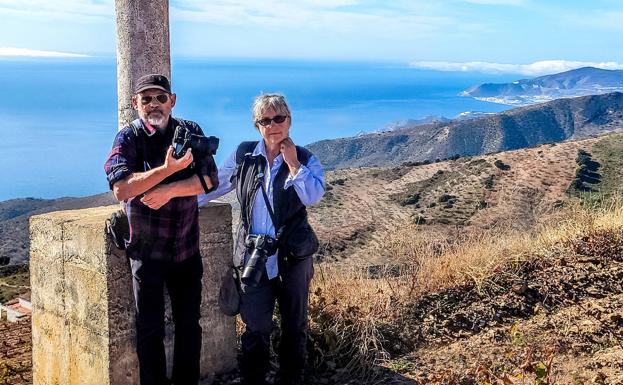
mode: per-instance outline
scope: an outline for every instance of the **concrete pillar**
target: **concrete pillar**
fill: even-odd
[[[115,0],[117,25],[117,81],[118,93],[118,122],[120,128],[130,123],[136,116],[131,104],[131,98],[135,80],[140,76],[151,73],[157,73],[164,74],[171,78],[169,32],[169,0]]]
[[[138,363],[135,351],[134,304],[129,265],[124,252],[115,248],[104,233],[105,220],[118,206],[113,206],[50,213],[31,217],[30,222],[31,245],[30,256],[32,315],[33,385],[138,385]],[[224,316],[218,311],[217,298],[220,276],[232,258],[231,207],[225,204],[213,204],[200,211],[200,244],[204,265],[201,317],[200,321],[203,331],[201,367],[201,375],[209,384],[212,374],[229,371],[235,367],[236,334],[234,318]],[[172,346],[172,326],[169,312],[167,318],[167,346]]]

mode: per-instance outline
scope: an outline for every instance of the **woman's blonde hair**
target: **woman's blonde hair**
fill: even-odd
[[[291,115],[290,110],[284,96],[280,94],[272,93],[274,94],[262,94],[256,97],[252,105],[253,123],[257,128],[257,122],[266,111],[271,108],[278,114],[286,115],[291,121]]]

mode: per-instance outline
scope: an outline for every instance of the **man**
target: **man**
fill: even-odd
[[[201,297],[202,260],[199,251],[199,236],[197,194],[212,190],[219,184],[213,157],[209,154],[202,159],[194,159],[190,148],[179,160],[173,156],[172,139],[177,126],[186,127],[191,133],[203,135],[201,128],[194,122],[173,118],[170,113],[176,102],[176,95],[171,92],[170,82],[165,75],[151,74],[138,79],[132,101],[133,108],[137,110],[139,118],[117,133],[105,167],[108,181],[115,197],[124,204],[130,226],[130,238],[126,243],[126,252],[131,264],[136,311],[137,350],[141,385],[162,385],[171,383],[166,376],[166,363],[164,345],[164,285],[168,288],[175,327],[175,338],[172,381],[174,385],[197,385],[199,378],[199,365],[202,329],[199,325]]]

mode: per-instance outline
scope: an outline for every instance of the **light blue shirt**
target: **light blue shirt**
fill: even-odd
[[[317,203],[322,197],[325,191],[324,172],[320,163],[313,154],[309,159],[307,166],[301,165],[296,175],[288,175],[283,189],[294,188],[301,202],[307,206]],[[198,197],[199,206],[203,206],[209,201],[217,198],[235,189],[235,185],[230,182],[236,167],[236,151],[234,151],[218,169],[219,184],[217,189],[207,194],[203,194]],[[275,237],[275,228],[270,217],[265,201],[259,191],[252,207],[250,234],[265,234]],[[279,169],[284,161],[281,153],[274,160],[272,165],[265,170],[264,187],[270,202],[273,203],[273,182]],[[266,265],[267,275],[269,279],[275,278],[278,274],[277,253],[268,258]],[[268,166],[267,152],[264,141],[260,140],[253,152],[253,156],[262,155],[265,159]],[[245,255],[245,261],[249,256]]]

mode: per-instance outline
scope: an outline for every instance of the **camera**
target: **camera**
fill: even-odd
[[[252,286],[257,286],[259,283],[265,270],[265,265],[267,258],[277,252],[277,240],[268,235],[249,234],[245,240],[245,246],[251,255],[245,265],[241,276],[241,280],[245,285]]]
[[[172,144],[174,149],[173,156],[174,158],[178,159],[184,156],[189,148],[191,148],[194,158],[201,158],[207,155],[215,155],[219,144],[219,138],[212,136],[207,137],[200,135],[193,134],[186,128],[178,125],[175,130]]]

